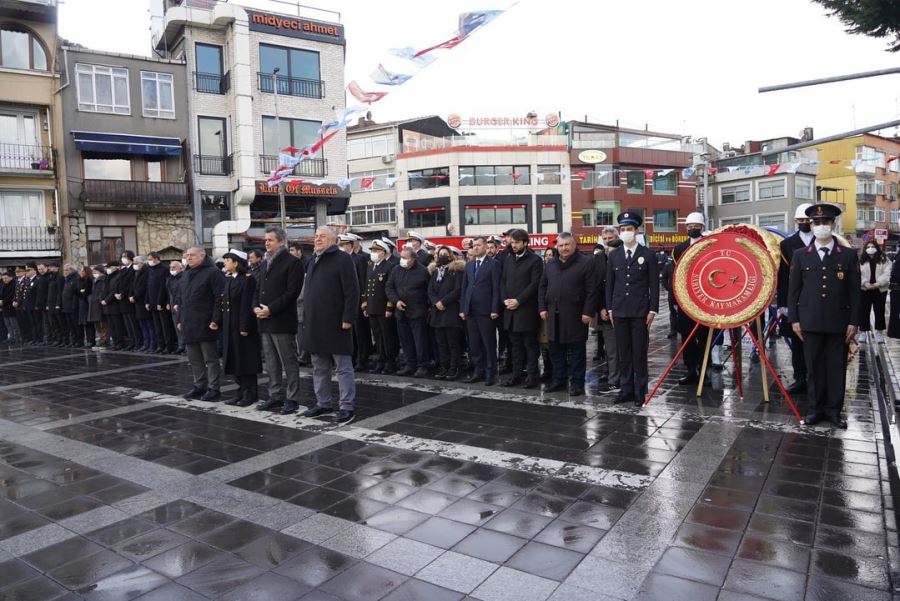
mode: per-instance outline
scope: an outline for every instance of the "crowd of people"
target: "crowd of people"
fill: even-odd
[[[545,392],[567,391],[572,398],[584,394],[587,350],[591,329],[596,333],[600,393],[615,394],[614,402],[643,404],[649,386],[647,359],[650,327],[659,309],[659,284],[670,290],[673,266],[688,247],[704,236],[703,214],[693,212],[687,219],[688,237],[665,262],[639,241],[641,214],[625,212],[618,216],[618,227],[605,227],[593,254],[580,253],[570,232],[559,233],[554,247],[535,253],[524,228],[464,240],[463,248],[433,245],[415,231],[399,242],[384,238],[372,240],[366,253],[355,233],[340,234],[326,226],[317,228],[311,253],[275,226],[265,230],[265,250],[231,250],[216,264],[200,246],[187,249],[180,261],[162,262],[157,252],[140,257],[126,250],[119,260],[87,268],[46,262],[3,273],[0,294],[5,339],[8,343],[187,354],[194,385],[184,398],[220,401],[223,373],[234,377],[239,389],[226,403],[288,414],[309,403],[300,398],[299,367],[312,366],[315,404],[302,415],[313,417],[334,412],[338,424],[354,419],[356,371],[534,389],[542,385]],[[818,339],[817,325],[801,307],[804,272],[790,269],[797,251],[819,245],[822,224],[837,217],[829,204],[798,208],[796,233],[783,242],[776,308],[791,344],[795,378],[791,393],[810,392],[812,412],[807,420],[840,419],[835,399],[824,393],[839,367],[831,364],[829,377],[802,353],[812,343],[816,362],[851,337]],[[867,328],[874,309],[876,330],[885,330],[885,299],[892,282],[900,284],[900,272],[875,241],[867,241],[862,253],[834,251],[848,277],[822,283],[837,290],[840,319],[830,316],[828,328]],[[705,336],[696,336],[685,345],[684,362],[687,372],[679,384],[697,383]],[[694,324],[678,307],[670,293],[671,327],[687,339]],[[260,401],[258,374],[268,375],[268,395]],[[888,335],[900,335],[900,320],[892,316]],[[340,389],[336,408],[331,389],[333,373]],[[825,215],[806,214],[824,205]],[[859,282],[856,291],[844,290],[851,282]]]

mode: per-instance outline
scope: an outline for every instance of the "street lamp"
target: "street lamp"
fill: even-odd
[[[273,86],[274,98],[275,120],[275,133],[274,135],[276,147],[280,147],[280,122],[278,108],[278,91],[277,76],[280,71],[280,67],[273,67]],[[282,231],[286,234],[286,210],[285,187],[284,182],[278,183],[279,195],[280,222]]]

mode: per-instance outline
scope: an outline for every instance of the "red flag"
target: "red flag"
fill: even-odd
[[[655,171],[650,169],[644,171],[644,173],[646,178],[651,179],[654,177]]]
[[[302,150],[293,146],[289,146],[282,149],[281,148],[281,152],[290,154],[294,154],[299,152]]]
[[[450,49],[462,42],[464,38],[459,36],[455,36],[448,40],[441,43],[424,49],[415,53],[414,57],[417,58],[433,50],[438,49]]]
[[[339,130],[336,130],[323,138],[311,146],[308,151],[303,154],[313,154],[317,152],[325,143],[337,134]]]
[[[359,101],[368,104],[376,102],[386,96],[388,92],[364,92],[356,82],[352,81],[347,87],[348,91]]]
[[[437,174],[432,177],[437,180],[442,180],[447,179],[450,177],[448,175],[444,174]]]
[[[843,161],[840,159],[836,159],[834,160],[830,160],[829,163],[830,164],[836,165],[841,163]]]
[[[886,165],[900,158],[900,155],[889,155],[885,163]]]
[[[708,173],[711,174],[715,174],[718,172],[718,168],[716,167],[709,167],[708,169]]]
[[[778,171],[781,165],[776,163],[777,164],[769,165],[767,175],[771,176],[775,175]]]
[[[577,177],[578,177],[582,179],[587,179],[589,172],[590,171],[584,170],[579,170],[572,173]]]
[[[360,181],[361,189],[367,189],[371,187],[374,183],[376,178],[374,177],[362,177]]]
[[[511,174],[515,182],[518,183],[523,173],[515,172]]]

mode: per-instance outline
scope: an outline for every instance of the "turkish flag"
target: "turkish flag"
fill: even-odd
[[[297,153],[301,151],[301,149],[291,146],[289,146],[282,149],[281,148],[281,152],[289,154],[293,154]]]
[[[777,164],[769,165],[767,175],[771,176],[775,175],[778,171],[781,165],[776,163]]]
[[[361,177],[360,183],[361,189],[368,189],[373,185],[375,181],[375,177]]]
[[[718,168],[716,167],[709,167],[708,169],[708,173],[711,174],[715,174],[718,172]]]
[[[338,131],[334,131],[323,138],[311,146],[307,154],[313,154],[316,152],[328,141],[338,133]]]
[[[387,92],[364,92],[357,83],[356,81],[352,81],[347,87],[348,91],[359,101],[368,104],[375,102],[387,95]]]
[[[655,171],[653,170],[647,169],[649,170],[645,170],[644,173],[646,178],[651,179],[654,177]]]

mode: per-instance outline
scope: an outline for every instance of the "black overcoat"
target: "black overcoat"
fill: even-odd
[[[406,268],[398,266],[391,271],[386,288],[388,299],[396,306],[398,301],[403,301],[407,307],[402,311],[395,309],[395,317],[402,319],[417,319],[426,318],[429,304],[428,293],[429,274],[427,268],[417,261],[412,267]]]
[[[223,351],[223,360],[225,373],[231,375],[248,375],[259,374],[262,370],[261,345],[256,316],[253,312],[253,300],[257,280],[249,273],[225,278],[224,288],[216,304],[213,320],[219,325]],[[246,332],[247,336],[242,336],[240,332]]]
[[[61,309],[63,313],[77,313],[77,308],[78,291],[81,285],[81,277],[76,273],[72,273],[65,277],[61,294]]]
[[[434,262],[430,263],[427,268],[430,275],[428,294],[430,306],[430,317],[429,322],[432,327],[455,327],[462,328],[464,323],[459,316],[459,303],[462,287],[462,281],[466,262],[458,258],[446,266],[442,280],[438,281],[438,265]],[[439,310],[434,306],[440,301],[444,307],[443,311]]]
[[[503,313],[504,326],[507,331],[518,333],[533,333],[539,331],[540,321],[538,303],[538,292],[544,267],[542,258],[527,247],[520,258],[510,252],[505,254],[501,261],[502,268],[500,276],[500,297],[501,303],[507,299],[517,299],[520,306],[514,310],[506,309]]]
[[[263,333],[277,333],[296,334],[298,325],[297,320],[297,300],[304,283],[304,273],[302,261],[285,250],[280,250],[274,257],[266,261],[260,270],[254,306],[266,305],[271,313],[268,318],[259,320],[259,330]]]
[[[96,323],[102,321],[104,315],[109,314],[104,311],[104,307],[100,304],[106,294],[108,276],[104,274],[92,282],[92,288],[89,294],[88,301],[88,307],[87,320],[91,323]]]
[[[224,287],[225,276],[215,265],[208,255],[199,266],[186,270],[182,276],[181,297],[181,304],[178,316],[178,322],[181,326],[184,343],[190,344],[217,340],[217,332],[209,328],[216,302]]]
[[[131,295],[134,299],[134,303],[128,302],[134,307],[135,317],[140,320],[150,319],[151,317],[145,306],[148,302],[148,282],[150,274],[150,268],[146,265],[134,273]]]
[[[308,272],[305,277],[303,297],[304,309],[304,320],[301,340],[304,349],[312,354],[337,355],[353,355],[353,336],[352,329],[343,329],[342,323],[354,324],[359,313],[359,281],[354,261],[350,255],[340,250],[336,245],[332,245],[321,254],[317,260],[311,259],[308,265]]]
[[[548,337],[550,341],[564,344],[586,342],[588,337],[588,325],[582,322],[582,315],[594,317],[598,304],[597,297],[598,289],[594,264],[591,258],[576,252],[564,262],[558,257],[545,264],[539,288],[539,311],[548,311]]]

